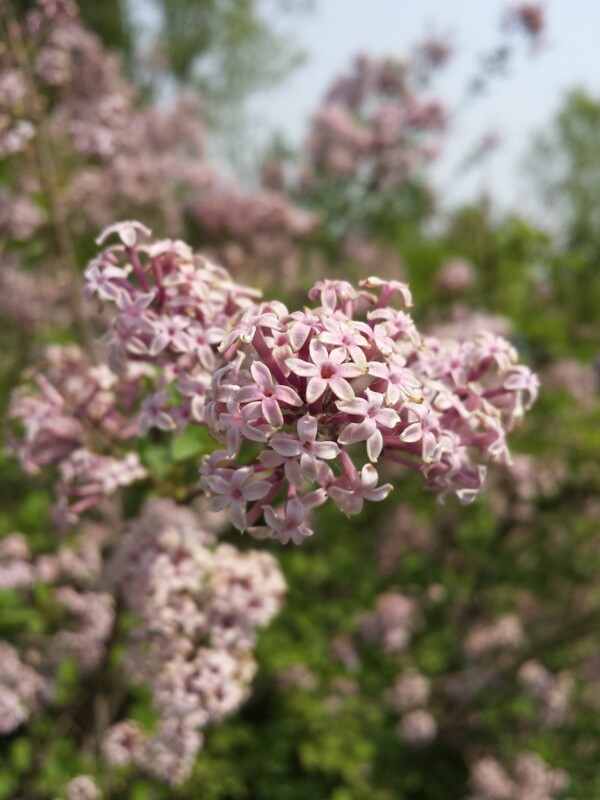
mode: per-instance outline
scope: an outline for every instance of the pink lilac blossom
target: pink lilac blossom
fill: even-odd
[[[123,597],[140,621],[130,638],[125,660],[133,681],[149,683],[159,721],[154,733],[147,733],[131,721],[121,721],[110,728],[104,737],[103,750],[106,760],[115,765],[132,764],[166,782],[174,785],[188,777],[203,740],[203,728],[236,710],[245,701],[256,666],[251,655],[258,629],[269,623],[281,607],[285,584],[275,561],[269,554],[250,551],[241,553],[229,545],[215,543],[215,537],[200,527],[198,517],[189,509],[179,507],[169,500],[150,500],[121,543],[114,557],[115,576]]]
[[[557,726],[564,723],[570,708],[574,687],[573,677],[565,672],[554,675],[537,660],[529,660],[520,667],[518,677],[523,688],[534,700],[538,708],[538,712],[543,723],[550,726]]]
[[[111,635],[115,619],[114,599],[110,593],[91,591],[81,592],[70,586],[61,586],[54,590],[54,601],[65,609],[74,622],[74,627],[67,625],[52,637],[51,656],[57,663],[67,657],[72,658],[78,662],[84,670],[92,670],[102,662],[106,654],[106,643]]]
[[[568,777],[563,770],[550,768],[536,753],[521,753],[516,757],[512,770],[507,770],[494,756],[484,756],[471,765],[471,785],[475,794],[470,795],[469,800],[552,800],[563,793],[569,784]]]
[[[530,39],[533,46],[538,46],[546,27],[546,23],[545,12],[542,4],[530,2],[517,4],[510,8],[506,15],[506,23],[507,27],[512,28],[521,32]]]
[[[600,382],[597,368],[594,363],[581,363],[573,359],[563,359],[553,362],[545,368],[541,376],[545,387],[559,390],[568,393],[572,399],[586,411],[591,410],[597,401],[600,390]]]
[[[238,272],[242,270],[267,278],[272,277],[273,268],[277,270],[286,284],[290,286],[299,269],[300,246],[308,241],[314,232],[318,223],[317,215],[293,205],[280,193],[265,190],[245,195],[236,187],[215,185],[213,190],[196,196],[189,204],[189,215],[202,226],[203,236],[207,243],[207,254],[233,271]]]
[[[462,294],[472,289],[476,285],[477,277],[473,264],[463,259],[456,258],[448,261],[443,264],[436,278],[436,287],[441,294],[452,295]]]
[[[331,180],[343,181],[352,180],[383,192],[392,190],[405,181],[415,179],[424,165],[437,155],[447,123],[447,113],[441,101],[426,91],[429,76],[449,59],[450,49],[439,40],[431,39],[415,49],[411,57],[406,60],[387,58],[377,60],[364,55],[357,57],[350,71],[337,79],[330,88],[321,107],[314,116],[306,147],[307,161],[303,169],[305,188],[314,189]]]
[[[136,435],[139,415],[136,409],[136,399],[148,369],[131,363],[124,374],[118,376],[105,366],[93,366],[80,348],[52,346],[46,350],[44,363],[29,372],[29,382],[13,391],[8,416],[15,423],[13,432],[9,437],[9,445],[19,458],[22,468],[30,474],[37,474],[44,468],[54,466],[58,468],[57,499],[55,518],[59,524],[69,524],[77,520],[78,515],[115,492],[120,486],[127,486],[147,475],[135,451],[123,452],[121,442]]]
[[[473,627],[465,639],[464,648],[467,654],[472,657],[478,657],[500,649],[507,649],[512,650],[517,649],[524,643],[525,637],[520,618],[514,614],[506,614],[488,623],[480,623]]]
[[[0,641],[0,735],[5,735],[13,732],[44,704],[49,694],[49,686],[46,680],[27,664],[22,661],[17,650],[5,641]]]
[[[70,280],[59,264],[46,261],[48,269],[41,274],[37,271],[25,268],[15,252],[2,253],[0,255],[0,314],[4,320],[16,322],[26,330],[54,325],[67,327],[72,321],[72,314],[68,302],[70,286]],[[52,308],[52,314],[47,312]]]
[[[454,303],[450,309],[449,318],[445,321],[435,321],[429,328],[431,334],[442,339],[455,339],[461,341],[467,341],[474,338],[482,332],[492,333],[500,337],[508,338],[511,333],[511,322],[505,317],[492,314],[484,310],[473,309],[461,303]]]
[[[416,709],[405,714],[402,718],[397,727],[397,732],[400,739],[404,742],[415,747],[425,746],[431,743],[437,735],[438,727],[436,720],[430,712],[424,709]]]
[[[381,595],[377,598],[375,611],[361,616],[359,620],[361,632],[366,641],[374,642],[382,646],[387,652],[396,653],[406,649],[410,642],[417,623],[417,605],[415,600],[397,592],[389,592]]]
[[[426,705],[429,699],[431,690],[430,681],[422,673],[415,669],[409,669],[398,675],[393,687],[388,691],[387,698],[390,706],[397,711],[402,712],[409,710],[416,707]]]
[[[516,362],[516,351],[505,339],[483,332],[465,342],[422,337],[407,311],[393,307],[396,298],[407,308],[413,302],[406,284],[370,277],[355,287],[341,280],[320,280],[308,294],[315,306],[291,313],[282,302],[260,302],[256,292],[236,284],[225,270],[194,254],[182,242],[137,243],[132,222],[112,225],[103,236],[118,235],[122,243],[108,247],[87,269],[87,295],[112,308],[112,322],[105,340],[111,347],[110,364],[144,363],[156,371],[156,389],[143,401],[138,430],[143,436],[151,428],[183,430],[188,424],[205,424],[225,448],[203,460],[201,484],[211,495],[214,510],[226,510],[238,530],[298,543],[312,534],[307,512],[329,499],[348,515],[360,513],[364,501],[382,501],[393,488],[380,483],[376,463],[384,459],[420,472],[440,499],[452,491],[463,503],[472,501],[481,488],[485,472],[482,460],[509,461],[505,433],[520,420],[537,395],[537,378]]]
[[[28,588],[35,582],[35,572],[30,551],[25,537],[20,533],[12,533],[0,540],[0,588],[13,589]]]
[[[78,775],[66,784],[65,789],[67,800],[102,800],[102,793],[90,775]]]

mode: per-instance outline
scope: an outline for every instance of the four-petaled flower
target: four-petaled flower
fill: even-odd
[[[96,244],[101,245],[114,233],[118,235],[122,242],[127,247],[132,247],[136,244],[138,231],[148,237],[151,235],[151,230],[141,223],[137,221],[123,221],[107,226],[96,239]]]
[[[282,434],[276,434],[270,440],[270,446],[276,453],[287,458],[299,457],[301,473],[308,479],[314,481],[318,480],[318,459],[330,460],[336,458],[339,453],[339,448],[336,443],[328,441],[317,441],[318,425],[317,419],[307,414],[299,420],[297,425],[298,439]]]
[[[85,271],[86,285],[84,289],[84,295],[87,300],[91,300],[95,293],[100,298],[104,300],[111,300],[115,301],[123,290],[114,281],[127,278],[127,270],[114,266],[105,266],[101,270],[98,261],[92,261]]]
[[[216,496],[211,499],[211,510],[216,511],[227,509],[230,521],[242,533],[246,527],[246,512],[245,507],[247,502],[259,500],[265,497],[271,488],[271,484],[267,481],[261,480],[253,480],[253,469],[246,467],[235,469],[227,469],[219,470],[219,473],[206,478],[206,482],[210,489]]]
[[[264,515],[265,521],[271,530],[275,532],[275,538],[283,544],[287,544],[290,540],[295,544],[299,544],[305,539],[313,534],[313,530],[309,526],[303,525],[306,515],[306,504],[297,498],[292,498],[287,500],[285,505],[283,518],[276,513],[271,506],[265,506],[264,511]]]
[[[392,409],[383,407],[385,396],[368,388],[365,392],[366,399],[356,398],[350,402],[337,402],[338,409],[345,414],[363,417],[360,423],[349,423],[341,432],[338,438],[339,443],[345,445],[366,440],[368,457],[372,461],[377,461],[383,447],[383,438],[379,427],[393,429],[400,421],[400,416]]]
[[[256,385],[242,386],[237,395],[237,399],[240,404],[246,404],[259,403],[263,414],[269,424],[277,428],[283,425],[283,416],[280,403],[288,406],[297,407],[302,406],[302,400],[294,389],[288,386],[274,384],[272,375],[268,367],[258,361],[251,365],[251,373]]]
[[[297,358],[288,359],[286,363],[294,374],[309,378],[306,390],[306,399],[309,404],[316,402],[325,392],[329,388],[336,397],[346,400],[352,400],[355,396],[353,388],[347,379],[358,377],[366,373],[366,367],[361,367],[355,364],[346,362],[346,352],[344,347],[336,348],[329,352],[323,344],[313,339],[310,344],[310,355],[313,363]]]
[[[372,464],[366,464],[350,483],[346,486],[334,485],[328,489],[328,493],[331,498],[342,511],[349,516],[359,514],[362,510],[364,500],[379,502],[387,497],[393,487],[389,484],[383,484],[377,488],[378,474]]]

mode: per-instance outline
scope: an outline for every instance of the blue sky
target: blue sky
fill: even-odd
[[[501,205],[531,211],[519,174],[523,155],[532,133],[546,125],[566,91],[576,85],[582,85],[594,92],[600,90],[600,2],[596,0],[545,0],[548,25],[543,52],[531,58],[523,44],[508,77],[495,81],[487,96],[479,99],[456,118],[443,162],[436,172],[436,180],[449,204],[460,201],[487,187],[491,189]],[[457,103],[480,55],[499,42],[499,24],[508,3],[503,0],[315,0],[314,11],[296,17],[286,26],[307,53],[308,61],[279,87],[255,97],[251,105],[252,112],[265,129],[280,129],[294,143],[300,142],[306,132],[308,120],[332,78],[345,69],[355,52],[364,51],[375,54],[406,53],[412,44],[429,31],[449,37],[458,54],[440,84],[451,107]],[[485,170],[466,178],[457,179],[456,167],[471,145],[490,129],[497,130],[503,137],[503,147]]]

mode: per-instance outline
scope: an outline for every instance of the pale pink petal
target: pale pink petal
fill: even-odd
[[[244,508],[242,502],[238,501],[234,501],[229,507],[229,517],[232,525],[242,532],[245,530],[246,524],[246,518]]]
[[[291,328],[289,332],[289,338],[291,345],[295,351],[299,351],[305,343],[311,331],[310,327],[303,323],[297,322]]]
[[[286,504],[285,513],[286,526],[291,526],[298,527],[304,519],[305,515],[305,509],[301,501],[295,498],[289,499]]]
[[[336,404],[338,409],[344,413],[364,417],[368,414],[369,409],[369,405],[365,399],[356,397],[348,402],[337,402]]]
[[[334,345],[339,344],[340,340],[340,335],[336,333],[327,331],[320,333],[318,337],[319,341],[325,344]]]
[[[274,469],[280,466],[284,461],[283,457],[278,453],[273,450],[265,450],[260,453],[259,459],[262,464],[269,469]]]
[[[305,442],[313,442],[316,436],[318,423],[316,419],[310,415],[306,414],[298,422],[297,427],[300,441]]]
[[[364,491],[369,491],[375,487],[379,478],[376,468],[370,464],[366,464],[361,470],[360,477],[362,486]]]
[[[367,374],[367,368],[365,365],[364,367],[353,363],[345,363],[338,366],[336,371],[338,375],[344,378],[354,378],[363,375]]]
[[[305,508],[308,509],[316,507],[321,505],[326,502],[327,498],[327,492],[322,488],[318,489],[308,493],[302,497],[302,502]]]
[[[254,481],[245,485],[243,489],[243,496],[245,500],[252,501],[264,498],[271,488],[271,484],[267,481],[259,480],[258,481]]]
[[[367,454],[370,460],[374,462],[378,460],[380,454],[383,447],[383,441],[381,432],[377,429],[367,440]]]
[[[313,403],[321,397],[327,388],[328,382],[323,378],[319,376],[316,376],[311,378],[307,385],[306,394],[306,399],[309,404]]]
[[[384,379],[388,379],[389,375],[389,370],[387,366],[384,362],[376,361],[369,361],[367,365],[368,370],[368,374],[378,378]]]
[[[394,428],[400,421],[398,414],[392,409],[382,409],[378,411],[376,418],[377,424],[383,427],[390,428]]]
[[[381,486],[364,493],[365,498],[369,500],[374,502],[378,502],[384,500],[389,494],[392,491],[393,487],[391,484],[385,484]]]
[[[434,459],[437,444],[435,436],[432,432],[428,432],[423,436],[422,451],[422,456],[424,461],[428,462],[432,462]]]
[[[358,364],[359,364],[364,371],[367,367],[367,363],[365,354],[359,346],[355,345],[348,345],[348,351],[353,361]]]
[[[280,531],[283,527],[283,523],[281,519],[276,514],[272,507],[267,505],[263,509],[263,513],[265,521],[270,528],[276,532]]]
[[[277,401],[274,397],[267,397],[262,402],[262,407],[263,413],[268,423],[274,427],[278,428],[283,425],[283,418],[281,410]]]
[[[286,360],[286,364],[294,374],[305,377],[310,377],[318,374],[319,371],[318,367],[311,363],[297,358],[291,358]]]
[[[165,412],[159,412],[155,418],[154,425],[158,428],[166,431],[173,430],[176,426],[175,422],[170,415]]]
[[[243,424],[241,430],[242,434],[247,438],[253,441],[260,442],[267,442],[267,437],[265,432],[254,426],[247,424]]]
[[[328,361],[329,355],[326,347],[314,338],[310,344],[310,353],[312,360],[316,365],[321,366]]]
[[[317,477],[317,467],[315,457],[311,453],[303,452],[300,458],[300,468],[305,477],[312,481],[315,481]]]
[[[376,424],[374,420],[367,418],[358,423],[351,423],[345,426],[338,436],[338,440],[340,444],[345,445],[367,440],[372,435],[376,428]]]
[[[341,365],[346,359],[346,349],[343,347],[339,347],[329,352],[329,360],[337,366]]]
[[[339,454],[339,448],[337,444],[333,442],[316,442],[313,446],[313,451],[316,457],[320,459],[324,459],[328,460],[336,458]]]
[[[301,399],[297,393],[293,388],[280,385],[276,387],[275,396],[278,400],[292,406],[299,407],[303,404]]]
[[[284,457],[293,457],[299,455],[302,451],[301,445],[298,440],[276,435],[271,438],[270,445],[273,450]]]
[[[259,389],[255,386],[243,386],[237,393],[236,398],[237,402],[241,404],[259,400],[263,397]]]
[[[267,366],[266,366],[260,362],[254,362],[251,367],[251,372],[254,379],[260,390],[264,393],[273,388],[273,381],[271,373]]]
[[[338,508],[343,511],[346,515],[351,516],[359,514],[362,510],[363,504],[363,499],[361,495],[349,490],[334,486],[329,488],[328,492],[329,496]]]
[[[422,438],[423,432],[421,426],[419,422],[416,422],[409,425],[400,435],[400,439],[405,442],[410,443],[418,441]]]
[[[336,375],[329,380],[329,386],[334,394],[341,399],[350,401],[355,397],[354,392],[350,384],[343,378]]]
[[[169,337],[166,333],[162,333],[154,337],[150,345],[149,350],[150,355],[154,357],[163,351],[169,342]]]
[[[230,498],[224,495],[221,495],[211,498],[209,505],[210,510],[215,512],[224,510],[228,506],[230,502]]]
[[[285,476],[289,483],[296,487],[300,487],[303,482],[303,476],[300,468],[300,464],[298,460],[289,460],[285,462],[284,471]]]

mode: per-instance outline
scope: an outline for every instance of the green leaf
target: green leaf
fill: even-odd
[[[184,433],[179,436],[172,439],[170,448],[173,461],[180,462],[193,458],[197,458],[210,452],[214,449],[214,441],[207,432],[206,430],[197,426],[190,426]]]
[[[31,741],[25,738],[21,737],[12,742],[10,750],[10,760],[12,764],[17,772],[24,773],[28,771],[31,765],[32,759],[32,745]]]

